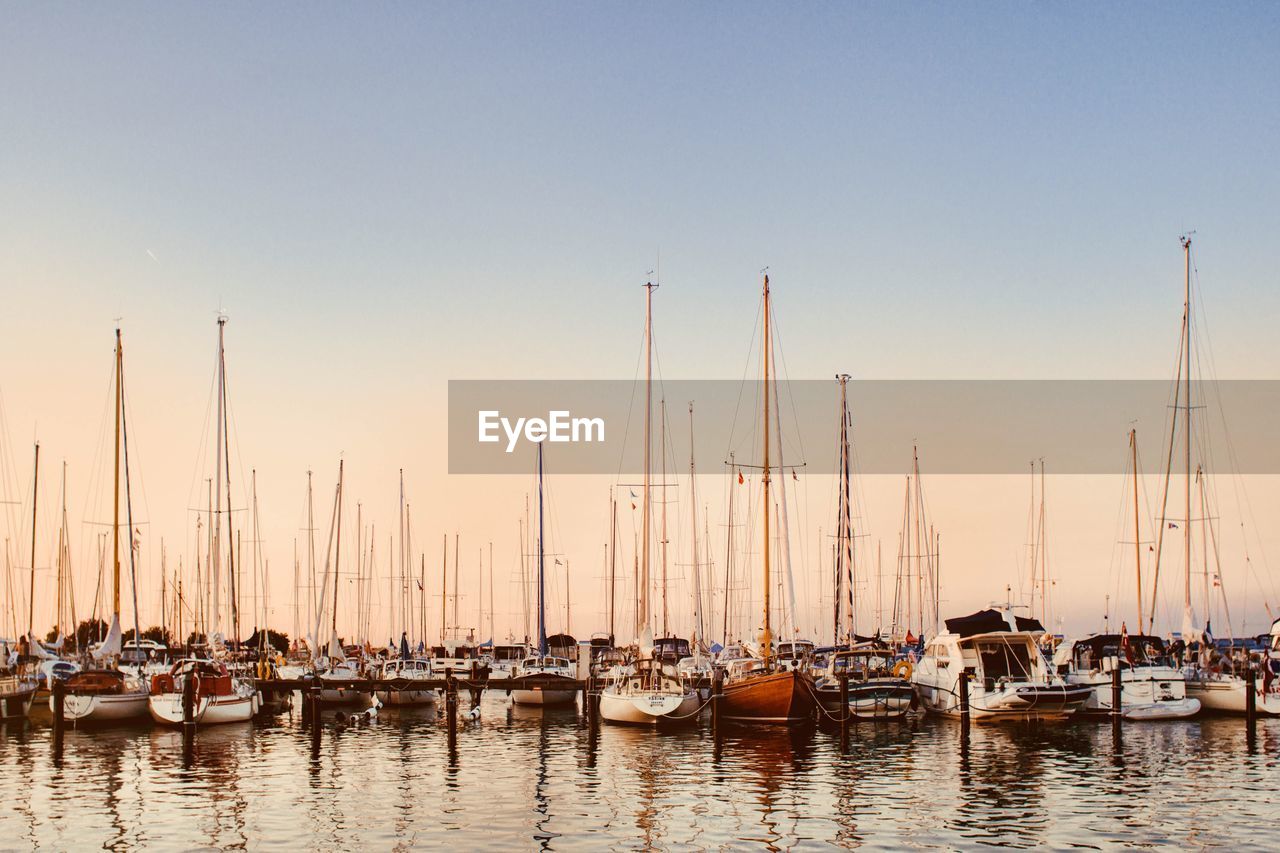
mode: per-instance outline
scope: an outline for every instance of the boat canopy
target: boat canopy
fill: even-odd
[[[1007,614],[991,608],[963,617],[957,617],[945,620],[947,630],[964,638],[987,633],[1010,632],[1045,632],[1042,625],[1037,619],[1020,617],[1012,614]]]

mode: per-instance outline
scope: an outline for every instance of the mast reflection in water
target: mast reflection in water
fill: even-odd
[[[311,734],[298,717],[201,729],[185,759],[181,732],[151,728],[67,729],[59,759],[48,722],[39,718],[0,729],[0,763],[10,806],[0,811],[0,834],[5,848],[163,848],[285,846],[336,849],[445,844],[470,848],[510,845],[520,848],[690,848],[894,845],[961,847],[990,843],[1030,847],[1085,844],[1194,846],[1232,841],[1274,850],[1280,846],[1274,799],[1280,720],[1261,720],[1252,746],[1241,719],[1219,718],[1125,726],[1118,741],[1108,725],[973,725],[965,738],[957,721],[926,719],[852,727],[843,754],[839,734],[811,727],[726,727],[718,740],[707,725],[656,731],[607,726],[592,731],[576,709],[520,708],[495,694],[485,699],[479,720],[460,722],[455,753],[450,755],[446,726],[432,708],[385,711],[370,723],[342,728],[327,717],[314,755]]]

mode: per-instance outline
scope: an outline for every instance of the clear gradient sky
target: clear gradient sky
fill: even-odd
[[[642,328],[642,281],[661,263],[656,323],[664,377],[740,377],[757,309],[758,270],[770,266],[790,376],[893,378],[1167,378],[1173,361],[1181,309],[1179,233],[1194,228],[1206,329],[1220,378],[1276,378],[1280,234],[1280,9],[1272,4],[1071,5],[881,4],[461,5],[7,4],[0,29],[0,272],[5,304],[0,376],[14,469],[5,471],[8,537],[29,538],[30,442],[41,439],[47,474],[68,461],[76,574],[90,584],[94,535],[108,503],[100,476],[114,317],[123,318],[145,562],[155,584],[160,536],[187,562],[208,459],[199,454],[212,378],[216,310],[226,310],[238,477],[256,466],[279,625],[289,631],[293,541],[302,525],[306,470],[315,469],[318,495],[329,495],[339,455],[381,538],[395,526],[397,469],[406,470],[417,541],[435,567],[441,533],[459,531],[471,563],[482,543],[495,542],[499,635],[511,621],[517,528],[527,481],[447,476],[442,411],[448,378],[631,378]],[[940,478],[926,485],[946,549],[944,611],[968,611],[1019,585],[1027,503],[1025,478]],[[1105,592],[1129,581],[1116,553],[1120,477],[1050,479],[1050,545],[1067,630],[1095,628]],[[573,628],[583,636],[600,626],[599,549],[606,536],[605,481],[582,477],[557,483],[558,549],[583,566]],[[1275,477],[1247,480],[1260,539],[1249,552],[1273,598],[1261,551],[1280,555],[1271,522],[1280,499]],[[890,543],[897,536],[899,481],[866,482],[869,534]],[[815,482],[802,525],[810,587],[817,585],[819,526],[831,529],[830,484]],[[40,523],[37,565],[51,562],[56,529],[50,513]],[[1239,506],[1224,499],[1219,511],[1238,542]],[[51,611],[48,573],[37,575],[37,609]],[[41,504],[57,503],[56,481],[42,477]],[[723,487],[708,477],[715,526]],[[1255,593],[1249,629],[1267,627]],[[1117,470],[1128,419],[1117,413]]]

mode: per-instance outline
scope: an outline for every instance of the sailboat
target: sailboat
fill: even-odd
[[[147,716],[149,689],[139,677],[122,672],[119,667],[121,651],[121,616],[120,507],[122,460],[124,464],[124,489],[127,511],[130,504],[127,459],[127,431],[124,406],[122,339],[117,327],[115,355],[115,436],[112,537],[113,541],[113,605],[112,620],[107,639],[91,655],[101,666],[75,673],[67,678],[64,717],[69,720],[87,722],[100,722],[138,719]],[[131,576],[136,584],[135,550],[130,536],[129,548]],[[139,639],[135,606],[135,642]]]
[[[9,664],[10,656],[8,648],[3,648],[4,658],[0,662],[0,720],[26,719],[38,689],[38,679],[27,668],[27,662],[20,653],[16,668],[11,669]],[[33,634],[36,527],[38,496],[39,446],[37,442],[34,454],[30,590],[28,598],[29,608],[27,635],[19,642],[19,652],[24,652],[29,659],[34,652],[41,649]]]
[[[667,656],[659,653],[655,646],[649,608],[651,519],[651,485],[652,345],[652,294],[657,285],[646,283],[646,319],[645,330],[646,364],[643,492],[642,497],[642,557],[640,582],[636,591],[638,599],[637,652],[630,664],[611,668],[600,697],[600,715],[607,722],[652,725],[665,718],[678,717],[690,718],[699,708],[699,697],[696,691],[687,687],[677,668],[679,661],[676,655]],[[666,624],[665,599],[665,539],[664,535],[664,589],[664,628]]]
[[[567,682],[562,689],[555,685],[548,687],[541,685],[511,691],[514,704],[536,706],[569,704],[575,702],[577,691],[572,682],[574,675],[572,663],[567,657],[550,655],[546,625],[545,598],[545,552],[543,534],[544,526],[543,453],[543,444],[539,441],[537,448],[538,516],[537,564],[537,609],[538,643],[537,652],[525,658],[512,669],[513,677],[536,676],[563,679]]]
[[[358,662],[348,659],[337,632],[338,591],[340,575],[341,540],[344,472],[344,460],[340,460],[335,499],[335,519],[330,536],[335,542],[333,553],[333,577],[330,638],[323,657],[317,657],[314,662],[317,676],[321,683],[320,700],[326,704],[344,705],[348,704],[367,705],[372,700],[370,691],[350,688],[344,683],[362,678]],[[328,564],[324,580],[328,580]],[[319,635],[319,625],[314,634]],[[320,610],[323,611],[323,596]],[[319,651],[318,643],[315,647]]]
[[[834,649],[825,658],[825,666],[815,669],[817,699],[826,712],[839,719],[850,713],[860,719],[894,719],[903,717],[913,706],[914,692],[910,681],[894,671],[895,662],[888,646],[876,639],[858,637],[855,632],[854,595],[854,537],[852,503],[852,458],[849,433],[851,422],[847,396],[848,373],[837,376],[840,389],[839,457],[840,475],[838,494],[833,627]],[[841,676],[848,676],[847,707],[842,707]]]
[[[260,708],[260,696],[253,684],[232,674],[223,662],[207,657],[188,657],[177,660],[167,673],[152,675],[148,708],[153,719],[160,724],[174,725],[184,723],[183,691],[188,680],[194,684],[194,720],[202,725],[249,721]],[[217,354],[215,479],[212,483],[213,509],[210,563],[210,599],[212,607],[212,634],[208,636],[210,648],[215,655],[225,651],[221,617],[221,521],[223,513],[221,502],[225,485],[228,519],[231,511],[231,489],[225,370],[225,326],[228,318],[220,313],[218,317],[218,341]],[[232,525],[227,523],[227,545],[233,626],[237,632],[235,643],[239,646],[237,605],[235,593],[235,550]]]
[[[1190,235],[1184,235],[1181,241],[1184,254],[1184,309],[1182,351],[1179,367],[1181,406],[1175,401],[1174,424],[1180,411],[1184,426],[1185,515],[1182,525],[1184,536],[1184,607],[1181,634],[1188,651],[1184,670],[1187,696],[1199,701],[1206,710],[1239,713],[1247,712],[1248,681],[1230,660],[1218,660],[1207,631],[1197,629],[1192,606],[1192,485],[1193,481],[1192,458],[1191,385],[1192,309],[1190,275]],[[1275,680],[1258,677],[1255,704],[1256,713],[1280,716],[1280,697]],[[1212,535],[1207,513],[1201,513],[1205,516],[1206,536]],[[1161,549],[1158,544],[1156,558],[1158,567]]]
[[[1201,710],[1200,700],[1187,696],[1184,674],[1174,666],[1164,642],[1159,637],[1142,635],[1142,626],[1145,620],[1142,581],[1142,558],[1140,518],[1138,495],[1138,459],[1135,429],[1130,429],[1129,438],[1133,484],[1133,524],[1139,634],[1131,636],[1123,622],[1120,634],[1102,633],[1079,639],[1066,640],[1055,650],[1054,663],[1069,684],[1093,686],[1093,693],[1081,710],[1081,714],[1110,715],[1115,711],[1112,694],[1114,671],[1119,668],[1121,675],[1120,713],[1127,719],[1138,720],[1182,719],[1193,716]]]
[[[760,637],[758,658],[743,658],[728,662],[723,691],[722,715],[725,719],[747,722],[791,724],[811,720],[815,712],[814,683],[807,670],[780,667],[774,655],[770,599],[772,584],[770,521],[773,507],[770,498],[770,363],[772,352],[770,329],[770,296],[769,279],[766,273],[763,277],[763,325],[762,348],[763,376],[763,451],[762,480],[763,496],[761,507],[763,526],[763,626]]]

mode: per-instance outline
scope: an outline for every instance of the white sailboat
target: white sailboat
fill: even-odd
[[[162,724],[179,724],[183,723],[183,692],[187,681],[193,681],[195,722],[203,725],[249,721],[260,708],[260,697],[252,683],[234,676],[223,663],[213,658],[191,657],[176,661],[168,672],[152,677],[148,708],[153,719]],[[225,653],[221,619],[221,559],[222,499],[224,486],[228,516],[231,510],[231,489],[225,367],[225,328],[227,316],[219,314],[218,319],[218,344],[217,351],[215,480],[211,484],[213,497],[213,521],[210,545],[210,600],[212,612],[212,631],[208,636],[210,648],[216,656]],[[237,646],[239,642],[237,606],[234,593],[235,553],[232,524],[226,525],[228,562],[232,581],[230,600]]]
[[[665,718],[690,717],[697,712],[700,702],[697,692],[687,686],[678,669],[678,660],[667,660],[656,654],[649,606],[651,519],[651,491],[652,345],[652,294],[657,285],[647,282],[645,338],[646,360],[643,484],[642,503],[642,556],[640,582],[637,586],[638,619],[635,657],[629,664],[612,668],[601,691],[599,710],[606,722],[651,725]],[[665,573],[664,569],[664,626],[666,622],[665,607]]]
[[[1182,525],[1184,537],[1184,607],[1181,633],[1189,651],[1184,668],[1187,695],[1199,701],[1205,710],[1245,714],[1248,706],[1248,681],[1230,660],[1218,660],[1206,632],[1198,629],[1192,606],[1192,484],[1193,480],[1192,459],[1191,383],[1192,311],[1190,276],[1190,235],[1184,235],[1181,241],[1184,254],[1184,306],[1182,354],[1179,365],[1181,406],[1175,401],[1174,424],[1181,411],[1184,428],[1185,515]],[[1256,679],[1255,707],[1258,714],[1280,715],[1280,692],[1280,685],[1259,675]],[[1207,532],[1211,523],[1203,512]],[[1157,549],[1157,565],[1161,556]]]
[[[1129,636],[1125,622],[1119,635],[1105,633],[1063,642],[1055,651],[1054,663],[1069,684],[1090,686],[1094,691],[1082,709],[1081,714],[1111,715],[1115,710],[1113,699],[1113,681],[1115,670],[1119,668],[1121,680],[1120,712],[1126,719],[1137,720],[1181,719],[1193,716],[1201,710],[1201,701],[1187,696],[1186,683],[1183,674],[1170,659],[1164,642],[1158,637],[1141,635],[1141,627],[1144,623],[1140,516],[1138,497],[1138,461],[1135,429],[1131,429],[1129,437],[1133,485],[1133,520],[1139,635]]]
[[[512,670],[512,677],[533,676],[542,676],[571,682],[575,675],[573,664],[567,657],[550,655],[546,625],[545,600],[545,552],[543,535],[544,527],[543,446],[540,441],[537,447],[538,510],[537,571],[537,606],[538,646],[536,652],[520,661]],[[512,701],[518,705],[542,706],[571,704],[576,700],[577,690],[570,682],[560,689],[555,685],[549,687],[542,685],[512,691]]]

